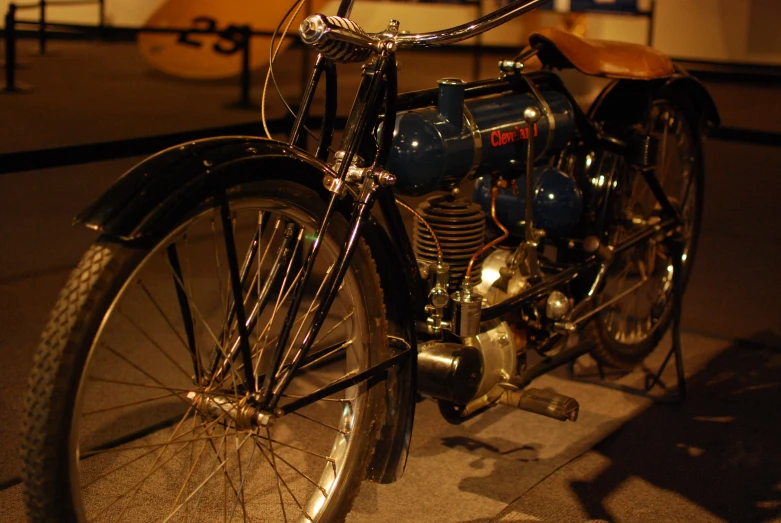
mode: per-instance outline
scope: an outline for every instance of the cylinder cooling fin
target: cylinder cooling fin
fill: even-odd
[[[419,205],[417,211],[429,224],[439,240],[443,254],[443,261],[450,264],[450,276],[449,287],[454,288],[462,281],[470,258],[484,245],[486,230],[485,213],[479,205],[462,198],[455,198],[450,195],[430,197]],[[414,224],[413,239],[413,248],[418,261],[437,262],[437,251],[435,242],[425,225],[416,217]],[[482,257],[476,261],[472,270],[472,282],[477,284],[481,281]]]

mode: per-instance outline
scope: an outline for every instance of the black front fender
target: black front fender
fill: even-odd
[[[75,219],[75,223],[84,225],[123,240],[135,240],[164,231],[177,210],[192,200],[247,181],[261,179],[265,173],[281,170],[291,173],[291,177],[319,191],[323,190],[321,180],[328,167],[304,151],[283,143],[260,138],[239,136],[213,138],[190,142],[169,148],[146,159],[131,169],[120,178],[95,202],[86,209]]]
[[[75,222],[102,232],[104,236],[129,245],[150,243],[170,231],[188,209],[212,195],[245,182],[281,178],[306,185],[327,198],[331,195],[322,185],[323,175],[329,170],[327,166],[301,149],[279,142],[260,138],[239,136],[214,138],[191,142],[167,149],[141,162],[118,179],[103,195],[76,218]],[[386,382],[387,410],[376,420],[382,424],[367,477],[371,481],[387,483],[400,478],[407,458],[415,408],[416,345],[409,289],[403,276],[408,272],[386,231],[375,219],[369,219],[361,231],[376,263],[385,297],[390,334],[403,339],[413,348],[407,364],[393,372]],[[349,216],[349,205],[338,209]]]

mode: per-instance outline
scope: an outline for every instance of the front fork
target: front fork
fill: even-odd
[[[371,128],[385,103],[384,129],[392,131],[395,121],[393,102],[396,92],[396,75],[395,46],[390,41],[384,52],[375,59],[370,66],[364,66],[362,79],[332,171],[325,173],[324,182],[331,194],[324,218],[318,229],[303,266],[302,274],[292,293],[292,301],[284,322],[259,394],[259,410],[277,414],[279,402],[291,381],[304,362],[325,320],[348,268],[361,235],[361,229],[369,215],[379,187],[392,185],[395,179],[381,168],[389,152],[391,134],[384,132],[379,140],[374,159],[368,168],[360,168],[354,160],[359,152],[366,149],[363,140],[370,135]],[[321,292],[322,296],[301,344],[295,352],[291,362],[281,369],[287,344],[321,245],[340,200],[349,194],[355,199],[348,229],[348,235],[334,264],[329,271]],[[309,89],[308,87],[290,137],[291,146],[297,141],[320,74],[332,67],[324,57],[318,56]],[[327,102],[326,117],[335,110],[335,106]],[[332,129],[324,129],[325,136],[330,136]],[[322,155],[323,143],[321,139],[319,155]]]

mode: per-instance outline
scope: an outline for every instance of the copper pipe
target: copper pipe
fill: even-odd
[[[443,252],[439,241],[433,229],[430,225],[419,213],[409,206],[400,200],[396,198],[396,203],[414,215],[418,219],[419,219],[427,229],[431,235],[435,243],[437,251],[438,257],[438,261],[441,262],[443,261]]]
[[[471,273],[473,265],[476,261],[484,252],[500,243],[509,237],[509,230],[502,225],[499,221],[496,214],[496,202],[499,188],[495,186],[491,190],[491,216],[495,224],[503,233],[502,235],[484,246],[475,253],[469,261],[465,274],[464,279],[467,280],[471,278]]]

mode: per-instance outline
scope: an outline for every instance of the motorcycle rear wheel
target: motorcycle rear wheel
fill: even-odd
[[[647,242],[616,257],[607,272],[601,294],[596,306],[624,293],[629,293],[600,312],[595,319],[598,344],[592,354],[599,362],[615,368],[631,368],[642,362],[654,349],[667,331],[673,318],[673,263],[669,246],[655,237]],[[655,173],[662,187],[683,218],[683,286],[687,283],[695,256],[701,221],[704,178],[699,130],[686,101],[673,98],[657,98],[638,127],[660,139]],[[661,217],[661,207],[639,172],[625,169],[618,174],[619,197],[615,200],[610,237],[611,244],[616,244]]]
[[[384,411],[384,386],[362,383],[280,418],[270,428],[247,425],[237,413],[249,401],[241,355],[229,365],[226,355],[238,341],[236,314],[229,313],[232,301],[228,257],[219,198],[209,198],[194,207],[153,247],[137,248],[101,239],[88,250],[65,286],[46,327],[29,382],[23,428],[23,475],[28,516],[32,522],[139,521],[340,521],[346,516],[368,467],[378,429],[377,416]],[[263,374],[300,267],[298,252],[307,249],[325,212],[325,204],[314,191],[288,180],[239,185],[228,192],[227,203],[239,262],[251,258],[243,277],[245,307],[248,315],[265,291],[271,297],[249,333],[256,376]],[[322,351],[322,357],[295,375],[285,398],[302,397],[350,372],[359,372],[389,357],[383,293],[369,248],[360,240],[338,294],[310,354]],[[292,330],[290,347],[305,331],[324,276],[333,263],[347,233],[347,222],[337,214],[323,239],[315,268]],[[288,262],[278,256],[284,245],[293,249]],[[223,375],[208,373],[213,356]],[[195,358],[189,350],[191,336],[197,349]]]

